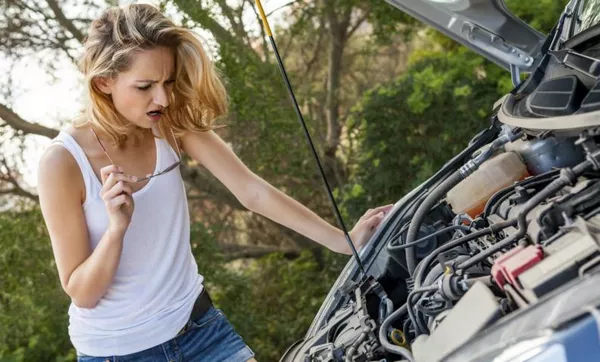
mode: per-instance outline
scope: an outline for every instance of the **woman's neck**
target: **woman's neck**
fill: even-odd
[[[113,147],[122,151],[127,149],[136,148],[145,143],[150,139],[154,139],[154,133],[152,129],[148,129],[135,126],[128,128],[128,131],[121,140],[120,144],[117,144],[111,141],[111,136],[100,128],[90,125],[103,143],[104,144],[109,144]]]

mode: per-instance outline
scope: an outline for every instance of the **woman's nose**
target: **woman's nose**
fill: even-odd
[[[157,90],[153,98],[153,102],[161,106],[166,108],[169,104],[169,96],[167,90],[162,87],[156,87]]]

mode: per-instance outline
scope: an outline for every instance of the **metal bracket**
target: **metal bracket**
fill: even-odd
[[[527,69],[533,65],[534,60],[529,54],[514,46],[507,44],[503,38],[487,30],[469,22],[465,22],[462,27],[461,32],[465,35],[469,42],[478,47],[483,49],[501,59],[506,59],[510,64],[523,69]]]
[[[520,71],[519,67],[513,64],[510,65],[511,78],[513,86],[516,87],[521,83],[520,72]]]

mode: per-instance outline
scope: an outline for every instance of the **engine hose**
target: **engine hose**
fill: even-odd
[[[430,285],[436,281],[444,272],[442,264],[437,263],[428,273],[425,278],[423,285]],[[454,259],[456,263],[461,263],[469,259],[469,255],[460,255],[455,259]]]
[[[499,205],[509,197],[513,195],[516,187],[520,186],[527,189],[550,183],[552,179],[559,175],[559,170],[552,170],[540,175],[528,178],[499,191],[490,197],[485,206],[482,214],[484,219],[490,215],[496,213]]]
[[[458,266],[457,269],[466,269],[484,260],[490,256],[522,238],[526,234],[527,228],[527,221],[526,216],[538,205],[564,187],[575,182],[577,178],[589,169],[593,167],[593,163],[587,160],[571,168],[565,168],[561,169],[560,176],[526,202],[521,211],[516,218],[517,225],[518,229],[516,233],[497,243],[488,249],[484,250]]]
[[[426,327],[422,326],[420,322],[415,315],[414,311],[412,306],[414,297],[421,294],[432,291],[436,291],[439,289],[437,285],[430,286],[421,288],[413,290],[408,296],[406,303],[408,313],[409,317],[415,328],[416,335],[422,334],[426,332]]]
[[[487,160],[492,157],[493,153],[505,144],[521,137],[523,133],[521,130],[507,128],[505,132],[492,142],[489,148],[484,151],[473,159],[469,161],[451,175],[434,189],[430,193],[416,211],[411,221],[407,235],[406,244],[414,242],[419,232],[420,227],[431,208],[449,191],[462,180],[470,175],[475,171]],[[407,268],[411,276],[414,274],[417,263],[416,251],[414,246],[406,249],[406,256]]]
[[[379,341],[382,347],[387,351],[401,356],[410,362],[414,362],[414,358],[411,352],[406,348],[400,346],[394,345],[388,341],[386,333],[392,322],[407,312],[407,304],[405,304],[387,317],[383,322],[380,327],[379,332]]]
[[[439,247],[433,251],[419,263],[419,267],[415,274],[414,281],[414,288],[420,288],[424,279],[427,266],[442,252],[451,249],[469,241],[483,236],[491,234],[503,229],[517,224],[517,220],[511,218],[511,220],[500,222],[492,225],[484,229],[479,230],[470,234],[449,242]]]
[[[390,315],[393,310],[393,303],[391,299],[386,296],[385,296],[381,299],[379,309],[379,317],[378,321],[380,324]]]
[[[477,134],[469,143],[468,147],[463,150],[442,166],[442,168],[420,186],[417,188],[417,192],[409,197],[407,199],[402,207],[402,211],[398,217],[398,220],[403,220],[412,208],[419,204],[423,197],[422,197],[426,190],[441,179],[452,170],[455,169],[465,162],[464,160],[475,151],[491,141],[498,135],[499,129],[494,122],[490,128],[485,129]],[[399,256],[395,253],[390,253],[390,256],[397,262],[404,266],[406,259],[405,255]],[[391,240],[397,240],[399,234],[392,236]],[[389,242],[386,244],[388,249],[393,243]]]
[[[430,239],[442,234],[457,230],[468,231],[470,230],[470,227],[463,225],[453,225],[448,227],[441,229],[418,240],[412,242],[399,245],[389,246],[387,250],[394,251],[409,248],[415,246],[419,244],[427,241]]]
[[[450,190],[461,181],[463,180],[463,176],[458,169],[439,185],[431,191],[418,208],[411,220],[407,235],[406,242],[407,245],[411,245],[415,241],[420,229],[421,225],[427,214],[434,205]],[[408,271],[411,276],[414,274],[417,263],[416,249],[413,245],[406,248],[406,262]]]

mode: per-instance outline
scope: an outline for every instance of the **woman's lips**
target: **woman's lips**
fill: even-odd
[[[159,121],[162,115],[162,113],[160,112],[148,112],[147,114],[149,118],[153,121]]]

